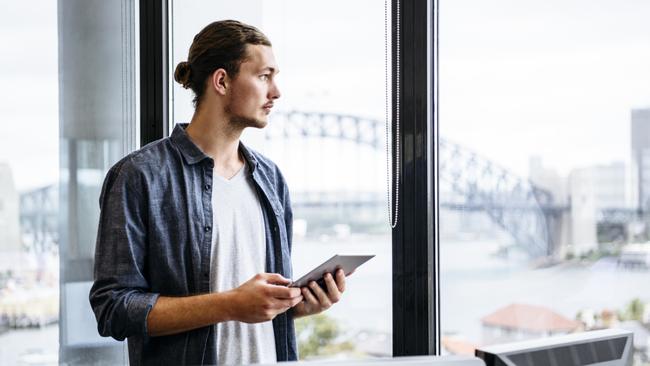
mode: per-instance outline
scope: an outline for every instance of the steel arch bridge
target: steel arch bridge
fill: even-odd
[[[549,217],[557,213],[557,208],[553,207],[553,198],[549,192],[533,185],[531,182],[464,148],[460,145],[442,138],[439,142],[439,178],[441,198],[440,206],[451,210],[468,211],[484,211],[497,224],[505,230],[533,257],[548,256],[552,248],[552,237],[549,233]],[[273,113],[271,122],[267,128],[266,138],[270,140],[279,138],[306,137],[329,138],[348,141],[361,145],[366,145],[378,150],[385,150],[385,122],[348,115],[318,112],[289,111]],[[298,200],[294,200],[296,204],[302,203]],[[307,203],[314,206],[315,201]]]
[[[552,253],[554,237],[553,232],[558,213],[569,209],[554,206],[551,194],[462,146],[441,138],[439,142],[439,175],[441,207],[458,211],[479,211],[487,213],[492,220],[510,234],[518,244],[533,257],[545,256]],[[291,111],[287,112],[276,112],[271,116],[272,120],[266,130],[266,138],[271,140],[298,137],[332,138],[370,147],[379,151],[385,151],[385,123],[380,121],[348,115],[314,112]],[[22,235],[27,244],[40,251],[46,250],[58,243],[58,185],[54,185],[21,194],[20,199],[21,210],[20,217]],[[385,205],[385,195],[370,194],[366,196],[338,194],[323,192],[310,192],[302,195],[294,195],[294,204],[298,206],[308,206],[347,205],[353,207],[360,207],[372,205],[379,207]],[[602,213],[611,216],[629,216],[628,212]]]
[[[266,138],[270,140],[276,138],[309,137],[331,138],[350,141],[360,145],[367,145],[378,150],[383,149],[385,137],[384,125],[377,120],[349,115],[320,112],[311,112],[295,111],[281,112],[271,114],[272,121],[266,129]]]
[[[59,238],[58,221],[58,185],[54,184],[21,194],[19,199],[20,201],[20,220],[21,236],[25,244],[34,252],[41,253],[50,250],[58,245]]]

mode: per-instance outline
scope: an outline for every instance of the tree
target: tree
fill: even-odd
[[[624,310],[620,315],[621,320],[630,320],[643,321],[643,317],[645,305],[639,298],[635,298],[629,302],[626,306]]]
[[[342,352],[347,352],[354,351],[354,347],[352,343],[348,341],[340,342],[336,340],[340,335],[340,330],[337,322],[323,313],[298,319],[295,321],[299,352],[301,359],[317,356],[322,356],[333,355]]]

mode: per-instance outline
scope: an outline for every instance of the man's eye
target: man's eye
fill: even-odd
[[[260,75],[260,79],[264,81],[265,81],[269,79],[269,75],[267,74],[262,74],[264,75]]]

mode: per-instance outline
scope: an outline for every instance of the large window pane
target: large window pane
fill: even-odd
[[[58,3],[59,30],[60,132],[60,236],[61,276],[60,347],[60,362],[69,364],[124,363],[127,343],[99,336],[96,321],[88,300],[88,294],[93,281],[93,264],[99,214],[99,198],[105,175],[109,168],[136,147],[136,113],[135,2],[131,0],[113,1],[66,0]]]
[[[647,330],[650,297],[645,289],[650,277],[647,257],[650,252],[648,210],[648,156],[650,129],[650,68],[650,28],[645,16],[650,10],[648,1],[631,1],[613,5],[602,1],[500,1],[492,2],[467,0],[440,2],[440,209],[442,346],[449,353],[469,353],[477,346],[615,326],[634,331],[637,365],[648,361]]]
[[[0,41],[4,50],[0,62],[0,114],[3,120],[0,136],[0,365],[24,364],[36,358],[44,363],[56,363],[58,358],[59,279],[58,234],[58,118],[57,21],[56,2],[48,1],[7,2],[0,13]]]
[[[30,1],[4,3],[0,18],[0,37],[5,51],[0,59],[0,81],[1,85],[0,113],[3,117],[3,132],[0,136],[0,365],[38,364],[70,364],[121,363],[124,359],[124,344],[100,336],[88,300],[99,211],[98,198],[105,173],[112,164],[135,147],[135,30],[133,1]]]
[[[294,212],[294,241],[293,254],[294,276],[299,276],[334,254],[374,254],[378,255],[349,278],[348,288],[341,302],[321,316],[306,318],[297,322],[301,358],[331,357],[391,356],[391,238],[385,199],[386,195],[384,60],[384,1],[337,1],[324,3],[286,0],[232,2],[192,1],[175,2],[173,8],[173,66],[186,59],[193,36],[207,24],[220,19],[236,19],[259,27],[270,39],[281,71],[278,81],[282,96],[276,103],[267,128],[259,131],[246,130],[243,141],[272,159],[279,165],[289,184]],[[192,93],[175,84],[173,88],[173,123],[188,122],[192,115]],[[328,335],[329,327],[336,327],[336,331]]]

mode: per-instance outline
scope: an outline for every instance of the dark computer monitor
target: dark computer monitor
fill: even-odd
[[[632,366],[633,332],[617,329],[601,330],[577,333],[540,339],[482,347],[476,350],[476,356],[484,360],[487,366],[580,366],[584,365],[599,366]]]
[[[401,357],[347,360],[339,361],[332,360],[318,361],[308,361],[281,363],[276,365],[295,366],[303,365],[306,366],[395,366],[481,366],[485,366],[484,362],[476,357],[454,356],[414,356],[410,357]]]

